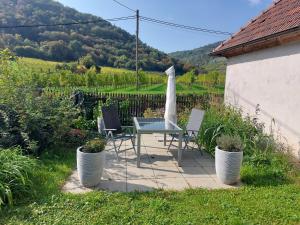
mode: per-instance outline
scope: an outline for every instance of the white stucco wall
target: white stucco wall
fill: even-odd
[[[273,126],[274,133],[278,135],[282,142],[287,142],[293,149],[293,154],[300,159],[300,42],[295,42],[289,44],[250,53],[230,58],[228,62],[226,78],[225,99],[225,103],[234,105],[242,108],[245,114],[255,114],[256,105],[259,104],[260,112],[259,119],[265,123],[266,131],[269,132],[272,119],[276,120]]]

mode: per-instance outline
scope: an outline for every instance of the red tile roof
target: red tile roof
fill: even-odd
[[[244,27],[238,32],[231,37],[231,38],[224,42],[212,52],[217,55],[228,50],[241,45],[258,40],[268,37],[268,36],[283,33],[281,32],[292,30],[296,28],[300,28],[300,0],[278,0],[269,8],[256,18],[252,20]]]

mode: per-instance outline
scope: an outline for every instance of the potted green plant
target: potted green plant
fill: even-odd
[[[79,178],[80,181],[83,186],[87,187],[91,187],[95,186],[100,183],[105,163],[105,147],[106,143],[104,139],[97,138],[89,141],[83,146],[79,147],[77,150],[77,167]]]
[[[243,144],[241,138],[238,136],[223,135],[219,137],[218,136],[217,140],[217,145],[215,149],[215,159],[216,173],[218,178],[225,184],[233,184],[239,181],[240,173],[240,169],[242,164],[243,154]]]

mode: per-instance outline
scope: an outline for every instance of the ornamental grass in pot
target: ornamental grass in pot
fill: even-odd
[[[106,143],[104,139],[97,138],[89,141],[84,145],[78,148],[77,151],[77,166],[79,178],[82,185],[86,187],[91,187],[95,186],[100,183],[105,163],[105,147]]]
[[[243,145],[242,141],[239,136],[223,135],[216,139],[217,145],[215,149],[215,157],[216,173],[219,180],[225,184],[232,184],[237,183],[240,177],[240,171],[242,163],[243,155]]]

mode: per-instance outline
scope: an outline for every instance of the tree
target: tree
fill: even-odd
[[[95,65],[94,59],[93,58],[91,54],[87,54],[87,55],[81,58],[80,60],[80,64],[84,65],[87,69],[89,69],[94,65]]]

